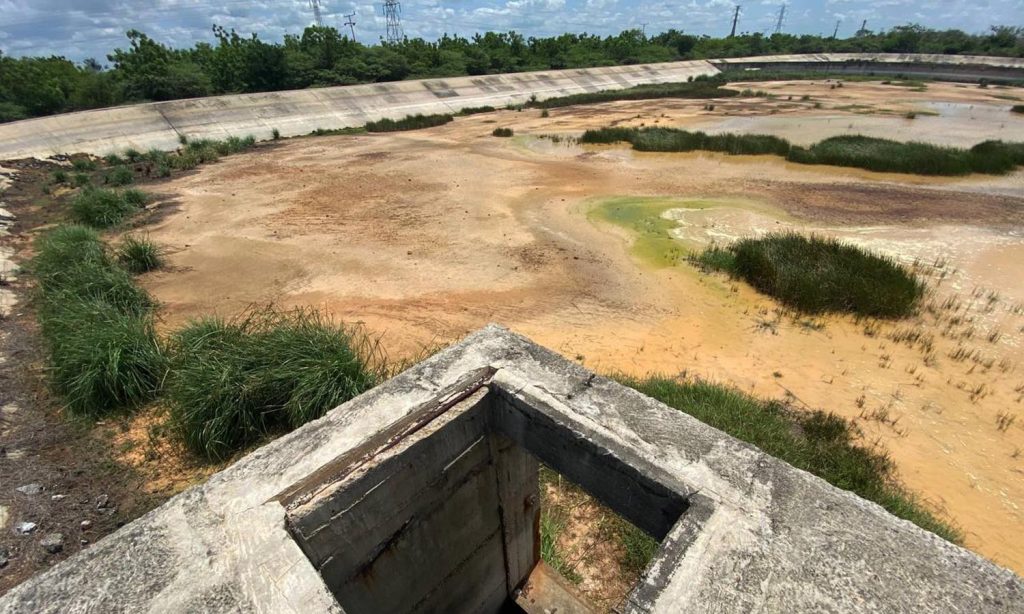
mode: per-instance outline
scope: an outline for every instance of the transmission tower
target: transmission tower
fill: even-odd
[[[867,20],[865,19],[862,23],[861,28],[855,34],[856,37],[861,37],[866,36],[870,34],[866,27]]]
[[[386,21],[386,42],[394,44],[403,41],[404,35],[401,24],[401,5],[399,0],[385,0],[383,4],[383,10]]]
[[[355,13],[350,14],[345,14],[346,20],[343,25],[350,27],[351,35],[351,40],[356,42],[354,27],[356,23],[354,20]]]
[[[838,30],[842,22],[842,20],[837,20],[832,38],[833,40],[837,38],[838,32]]]
[[[309,0],[310,7],[312,8],[314,19],[315,24],[319,27],[323,27],[323,23],[320,4],[319,0]]]
[[[735,37],[737,25],[741,7],[742,6],[737,4],[735,7],[732,23],[731,33],[730,33],[729,37]]]
[[[781,4],[779,14],[777,20],[774,31],[774,34],[780,34],[782,30],[784,22],[786,10],[786,4]]]

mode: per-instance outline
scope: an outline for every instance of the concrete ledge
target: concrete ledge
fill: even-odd
[[[318,573],[285,528],[285,511],[276,497],[410,415],[470,373],[489,366],[496,370],[493,382],[502,397],[543,402],[545,415],[635,467],[650,467],[689,498],[689,506],[671,530],[629,606],[631,612],[731,611],[1024,612],[1024,579],[888,513],[880,507],[834,487],[645,396],[599,377],[500,327],[490,326],[309,424],[257,450],[210,479],[48,571],[27,581],[0,599],[0,612],[175,612],[186,611],[341,612]],[[402,578],[377,580],[401,586]]]
[[[726,68],[786,68],[804,70],[834,70],[858,73],[932,75],[950,79],[1005,78],[1024,79],[1024,58],[898,54],[817,54],[770,56],[694,61],[406,81],[363,85],[224,96],[153,103],[78,112],[0,124],[0,160],[32,157],[43,158],[62,153],[108,154],[131,147],[143,151],[153,148],[168,150],[176,148],[182,135],[192,138],[219,138],[250,135],[265,141],[276,127],[282,136],[305,135],[318,128],[331,129],[360,126],[383,118],[397,119],[409,114],[453,113],[468,107],[525,103],[532,95],[541,99],[593,91],[622,89],[642,84],[678,82],[702,75],[713,75]]]

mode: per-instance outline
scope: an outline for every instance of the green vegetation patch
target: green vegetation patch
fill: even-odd
[[[86,188],[74,198],[71,204],[71,215],[76,222],[96,228],[109,228],[120,224],[140,210],[145,201],[143,193],[136,190],[117,191],[108,189],[92,188]]]
[[[367,129],[362,126],[358,127],[352,127],[333,129],[326,129],[318,128],[309,133],[312,136],[327,136],[350,135],[361,135],[367,133]]]
[[[99,416],[121,408],[133,407],[156,396],[166,371],[166,355],[156,337],[152,311],[153,302],[145,291],[134,284],[129,274],[115,263],[95,231],[82,225],[60,226],[38,239],[31,267],[39,282],[38,313],[43,338],[49,355],[50,379],[54,388],[63,398],[69,411],[76,415]]]
[[[888,456],[858,444],[856,426],[835,415],[819,411],[795,410],[779,402],[759,400],[734,389],[698,380],[681,380],[658,376],[643,378],[617,376],[620,382],[726,433],[760,448],[764,452],[824,479],[835,486],[877,503],[893,514],[955,543],[963,541],[960,531],[934,516],[910,493],[895,480],[893,462]]]
[[[511,137],[515,134],[512,128],[502,128],[498,127],[500,128],[495,128],[492,132],[492,136],[497,137]]]
[[[859,168],[879,172],[892,172],[925,175],[958,176],[974,173],[1005,174],[1024,164],[1024,142],[985,141],[969,149],[965,149],[915,142],[903,142],[857,135],[832,137],[805,148],[793,145],[783,138],[766,135],[725,133],[710,135],[705,133],[668,128],[608,127],[584,132],[580,140],[584,143],[603,144],[629,142],[635,150],[650,152],[714,151],[734,155],[772,154],[786,157],[788,161],[804,164],[822,164]]]
[[[712,247],[696,258],[697,262],[709,268],[724,271],[749,283],[760,291],[777,299],[784,304],[809,313],[838,312],[885,318],[903,317],[913,313],[926,287],[913,273],[893,260],[835,240],[791,233],[778,233],[755,239],[742,239],[726,249]]]
[[[116,255],[119,263],[128,271],[135,274],[148,272],[160,268],[164,262],[159,248],[147,238],[141,238],[133,236],[126,236],[117,250]]]
[[[1011,112],[1019,114],[1024,114],[1024,105],[1013,105],[1011,108]]]
[[[191,451],[210,459],[221,459],[272,434],[297,427],[372,387],[383,377],[383,366],[376,352],[376,345],[357,330],[332,323],[327,317],[314,310],[281,311],[268,307],[249,311],[231,320],[209,317],[194,321],[173,336],[174,358],[166,389],[172,423]]]
[[[417,114],[415,115],[410,115],[398,120],[384,119],[373,122],[369,122],[364,126],[368,132],[389,132],[413,130],[433,127],[442,125],[453,121],[453,116],[449,114],[441,114],[429,115]]]
[[[720,87],[726,81],[713,79],[697,79],[691,82],[670,83],[642,85],[620,90],[607,90],[570,95],[532,102],[530,106],[548,109],[583,104],[591,104],[623,100],[642,100],[672,98],[691,99],[726,98],[738,96],[739,92]]]

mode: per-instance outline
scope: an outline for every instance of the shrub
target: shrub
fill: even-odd
[[[151,271],[160,268],[163,262],[160,250],[147,238],[139,238],[132,236],[126,236],[117,250],[117,258],[120,264],[129,272],[137,274]]]
[[[497,137],[512,137],[514,133],[513,129],[509,128],[495,128],[492,132],[492,136]]]
[[[112,166],[123,165],[126,161],[120,156],[116,154],[109,154],[104,156],[104,160],[107,164]]]
[[[133,148],[129,148],[124,151],[124,156],[126,160],[130,163],[136,163],[142,161],[144,157],[142,153],[137,150]]]
[[[959,531],[932,515],[895,480],[893,463],[889,457],[858,444],[855,428],[847,421],[833,414],[817,411],[796,411],[777,401],[761,401],[732,388],[698,380],[684,380],[655,376],[642,379],[620,376],[620,382],[733,436],[758,447],[766,453],[820,477],[836,486],[879,504],[895,515],[910,521],[953,542],[962,541]]]
[[[449,114],[444,114],[426,115],[419,114],[415,115],[411,115],[399,120],[384,119],[374,122],[368,122],[365,126],[366,130],[370,132],[387,132],[411,130],[434,127],[448,123],[453,120],[453,116]]]
[[[1024,105],[1015,105],[1011,107],[1011,112],[1020,114],[1024,114]]]
[[[68,180],[68,173],[64,170],[59,169],[52,172],[52,178],[54,183],[59,184],[66,183]]]
[[[76,222],[97,228],[108,228],[119,224],[138,211],[140,203],[138,201],[142,193],[137,190],[131,190],[121,193],[106,189],[91,188],[83,191],[72,201],[71,208],[72,216]]]
[[[72,165],[75,170],[81,172],[86,172],[96,170],[97,165],[91,158],[77,158],[72,161]]]
[[[157,165],[166,164],[169,157],[168,153],[160,149],[155,148],[151,148],[144,156],[146,160]]]
[[[175,356],[166,391],[173,423],[190,450],[211,459],[220,459],[276,431],[293,428],[321,416],[328,410],[372,387],[380,378],[380,371],[368,365],[372,347],[357,330],[334,324],[318,312],[309,310],[287,311],[266,308],[251,310],[230,321],[217,318],[206,318],[192,322],[174,336],[173,344]]]
[[[543,108],[545,109],[542,109],[540,117],[543,118],[548,118],[550,114],[548,108]]]
[[[890,318],[907,316],[913,313],[924,291],[924,284],[911,272],[891,259],[867,252],[857,247],[831,239],[804,236],[794,233],[778,233],[755,239],[744,239],[731,246],[728,251],[732,258],[720,248],[711,248],[697,259],[707,267],[725,271],[746,281],[760,291],[777,299],[784,304],[809,313],[844,312],[867,316]]]
[[[91,181],[89,175],[82,173],[75,173],[72,177],[72,184],[76,187],[83,187],[91,184]]]
[[[134,182],[134,174],[130,168],[122,165],[113,168],[106,173],[104,179],[104,183],[116,187],[128,185]]]
[[[271,137],[272,135],[272,140],[279,140],[281,137],[280,131],[276,128],[272,129]]]
[[[702,150],[746,155],[773,154],[786,156],[791,145],[785,139],[767,135],[724,134],[712,135],[701,132],[693,132],[669,128],[628,128],[616,127],[585,131],[580,142],[589,143],[610,143],[620,141],[630,142],[637,151],[684,152]]]

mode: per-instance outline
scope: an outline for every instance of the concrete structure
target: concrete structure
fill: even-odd
[[[263,447],[194,488],[0,598],[0,613],[31,612],[406,612],[411,611],[494,612],[513,594],[538,560],[536,459],[554,467],[662,542],[657,556],[625,607],[627,612],[1024,612],[1024,579],[975,555],[679,412],[588,371],[502,328],[491,326],[307,425]]]
[[[74,153],[108,154],[132,147],[142,151],[154,148],[169,150],[178,147],[179,137],[204,138],[251,135],[267,140],[275,128],[284,136],[304,135],[318,128],[329,129],[360,126],[385,117],[396,119],[411,114],[453,113],[468,107],[524,103],[533,96],[541,99],[585,92],[620,89],[651,83],[680,82],[701,75],[713,75],[726,68],[811,70],[886,75],[902,74],[952,79],[1024,79],[1024,58],[887,54],[815,54],[680,62],[425,80],[190,99],[86,111],[0,124],[0,160]]]

